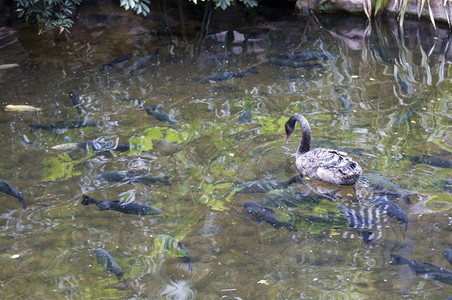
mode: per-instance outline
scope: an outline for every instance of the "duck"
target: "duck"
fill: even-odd
[[[361,166],[344,152],[331,149],[321,148],[310,149],[311,137],[311,128],[306,118],[300,114],[293,114],[285,124],[286,143],[295,129],[297,120],[302,128],[302,137],[296,153],[296,166],[299,172],[303,175],[319,181],[330,183],[342,186],[354,186],[362,172]]]

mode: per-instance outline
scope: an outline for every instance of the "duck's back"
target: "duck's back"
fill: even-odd
[[[298,170],[305,176],[307,176],[317,180],[331,183],[339,185],[351,185],[355,184],[357,180],[362,173],[362,170],[360,166],[343,152],[330,149],[321,148],[317,148],[310,151],[297,155],[296,165]]]

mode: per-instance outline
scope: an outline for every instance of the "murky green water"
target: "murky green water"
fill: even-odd
[[[0,70],[1,104],[0,121],[1,177],[23,193],[29,209],[23,210],[16,199],[1,193],[0,226],[0,298],[60,299],[65,298],[205,299],[390,298],[415,298],[444,299],[452,294],[451,285],[413,274],[407,266],[390,266],[391,253],[452,269],[442,255],[444,248],[452,248],[451,220],[450,168],[415,162],[422,154],[452,160],[451,111],[452,85],[448,60],[449,42],[439,30],[436,37],[428,26],[407,22],[407,30],[401,34],[393,23],[377,22],[368,27],[365,19],[340,17],[320,18],[321,26],[313,19],[277,10],[232,11],[228,17],[215,10],[210,16],[202,4],[197,10],[185,8],[183,18],[176,9],[160,5],[153,17],[138,18],[113,6],[104,11],[88,6],[83,7],[71,34],[36,36],[35,29],[22,24],[0,28],[0,64],[17,63],[19,67]],[[266,178],[290,179],[297,174],[294,155],[301,134],[298,128],[289,143],[284,143],[284,123],[293,113],[304,113],[313,130],[313,146],[344,150],[360,163],[365,174],[381,174],[410,194],[411,204],[395,199],[409,219],[408,230],[389,217],[382,221],[371,244],[365,244],[356,229],[315,222],[293,232],[284,228],[276,229],[266,222],[257,223],[242,207],[244,201],[258,201],[281,192],[247,194],[233,193],[230,189],[242,182]],[[373,189],[361,181],[356,187],[359,203],[353,190],[308,181],[306,185],[292,184],[289,191],[326,193],[336,189],[340,203],[320,202],[327,207],[360,205],[372,196]],[[84,194],[99,200],[127,200],[149,205],[164,211],[161,216],[137,216],[80,205]],[[102,181],[95,175],[116,170],[129,170],[156,176],[170,175],[170,185]],[[338,58],[310,62],[308,67],[280,66],[268,62],[279,55],[303,50],[322,51]],[[52,146],[94,140],[98,138],[130,145],[130,152],[94,152],[90,149],[54,150]],[[70,129],[51,133],[40,129],[30,134],[29,123],[50,123],[67,119],[87,119],[102,122],[102,126]],[[174,237],[190,252],[194,269],[190,273],[185,262],[158,247],[155,237],[164,234]],[[107,249],[124,271],[128,286],[96,262],[94,249]],[[224,71],[245,71],[254,66],[259,73],[216,83],[197,83],[205,76]],[[155,119],[137,105],[137,100],[171,114],[178,124],[168,124]],[[9,104],[26,104],[41,108],[41,112],[12,112],[2,109]],[[101,67],[118,56],[132,52],[135,57],[116,68]],[[140,58],[158,48],[158,53],[139,70],[132,67]],[[73,108],[68,93],[75,88],[80,95],[81,109]],[[321,210],[320,205],[303,212],[313,215]]]

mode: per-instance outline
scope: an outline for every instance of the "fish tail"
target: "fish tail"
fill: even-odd
[[[23,206],[24,211],[27,207],[27,206],[26,204],[23,196],[19,197],[18,196],[18,200]]]
[[[400,223],[399,221],[400,225],[404,225],[402,224],[405,223],[405,227],[404,231],[406,232],[408,228],[408,220],[404,221],[400,221]]]
[[[190,255],[189,255],[182,257],[183,262],[186,264],[187,264],[189,272],[192,273],[193,269],[193,262]]]
[[[41,126],[38,124],[29,124],[30,129],[30,133],[32,133],[38,130],[38,128],[39,130]]]
[[[89,205],[97,202],[96,201],[96,200],[93,199],[86,195],[83,195],[82,198],[83,198],[81,202],[82,205]]]

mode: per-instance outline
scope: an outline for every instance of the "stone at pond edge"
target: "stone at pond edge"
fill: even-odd
[[[331,13],[345,11],[351,13],[360,13],[364,15],[363,0],[317,0],[313,1],[303,0],[296,0],[295,9],[300,12],[305,12],[307,8],[312,10],[316,13]],[[435,20],[436,21],[447,23],[448,21],[447,16],[452,16],[452,7],[448,5],[445,6],[442,0],[433,0],[429,2],[431,10]],[[406,8],[405,14],[418,17],[418,1],[408,1]],[[400,13],[399,5],[395,5],[397,0],[389,0],[383,10],[387,12],[398,14]],[[421,13],[422,17],[430,20],[428,6],[427,3]],[[375,7],[376,0],[372,0],[371,6]],[[381,13],[382,9],[379,10]]]

